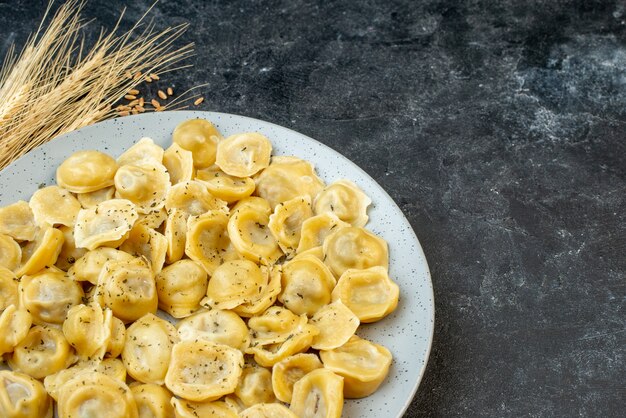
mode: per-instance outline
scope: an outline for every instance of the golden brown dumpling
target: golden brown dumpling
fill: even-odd
[[[8,360],[8,363],[13,370],[19,371],[27,374],[37,379],[41,379],[60,370],[66,368],[75,361],[71,347],[60,330],[51,327],[36,325],[30,329],[26,337],[15,347],[11,356]]]
[[[269,218],[269,228],[280,247],[289,259],[296,253],[301,237],[301,230],[304,221],[312,216],[310,197],[308,195],[294,198],[278,205],[274,208],[274,212]]]
[[[189,151],[181,147],[177,143],[173,143],[165,152],[163,156],[163,163],[170,175],[172,186],[181,182],[190,181],[193,177],[194,170],[193,161],[193,154]]]
[[[63,323],[70,308],[81,303],[84,293],[80,284],[72,280],[61,271],[53,268],[51,269],[45,269],[32,276],[23,276],[20,282],[19,287],[20,306],[29,311],[33,318],[33,323],[41,325],[54,324],[59,326]]]
[[[278,204],[303,195],[309,195],[311,202],[324,187],[324,183],[316,174],[313,165],[309,162],[300,159],[295,157],[285,156],[274,156],[270,165],[257,176],[255,180],[256,186],[256,193],[269,202],[272,209]]]
[[[38,229],[33,241],[28,242],[22,249],[22,257],[20,265],[16,271],[17,277],[28,274],[33,274],[44,268],[55,264],[62,249],[64,240],[63,233],[57,229],[49,226],[45,226]]]
[[[30,199],[29,204],[33,212],[34,218],[37,224],[59,225],[73,226],[77,215],[81,207],[79,201],[68,191],[57,186],[49,186],[37,190]]]
[[[160,272],[165,262],[167,247],[168,243],[166,238],[158,232],[142,223],[137,223],[131,230],[128,237],[119,248],[123,251],[128,253],[135,257],[143,257],[149,263],[152,270],[156,275]]]
[[[86,360],[91,359],[102,360],[108,347],[108,343],[111,336],[111,329],[110,325],[112,312],[108,309],[103,310],[99,304],[95,303],[87,305],[82,304],[72,307],[67,313],[67,317],[63,324],[63,332],[67,340],[74,349],[81,360]]]
[[[133,323],[127,330],[125,346],[122,352],[122,360],[130,376],[139,381],[146,383],[163,384],[166,373],[169,365],[172,348],[179,340],[176,328],[168,322],[150,313]]]
[[[229,203],[232,203],[250,196],[254,192],[255,184],[251,178],[247,177],[237,177],[229,175],[222,171],[217,165],[216,165],[197,171],[196,176],[196,180],[203,182],[212,195]]]
[[[5,309],[11,305],[18,305],[19,298],[18,297],[18,286],[19,280],[12,271],[0,266],[0,311]]]
[[[62,233],[64,238],[62,247],[55,264],[56,267],[64,271],[68,271],[73,266],[75,262],[85,254],[86,254],[87,250],[83,248],[76,248],[74,237],[74,232],[73,227],[61,226],[58,228]]]
[[[138,213],[147,214],[154,210],[164,208],[166,196],[171,185],[169,175],[165,167],[161,164],[138,163],[134,164],[125,165],[119,168],[115,176],[116,198],[127,199],[133,203]]]
[[[184,259],[186,260],[180,260],[164,268],[155,278],[159,302],[159,308],[170,314],[175,318],[182,318],[192,315],[199,307],[199,303],[206,294],[208,280],[206,271],[197,263],[192,260]]]
[[[193,260],[200,263],[210,276],[212,275],[216,268],[225,261],[238,258],[238,256],[232,247],[227,231],[228,221],[228,216],[223,211],[211,211],[202,215],[189,218],[186,237],[185,250],[186,255]]]
[[[40,382],[25,374],[14,371],[4,370],[0,370],[0,416],[7,418],[52,418],[53,410],[52,402],[44,387]]]
[[[217,145],[221,138],[221,135],[215,126],[207,120],[203,119],[190,119],[179,124],[175,129],[172,136],[173,141],[185,149],[192,152],[194,165],[197,168],[205,168],[215,163],[217,147]]]
[[[193,180],[179,183],[169,189],[165,203],[165,208],[169,211],[175,208],[184,212],[189,216],[199,216],[209,211],[219,210],[228,213],[228,208],[226,202],[210,194],[207,188],[202,182]]]
[[[127,253],[110,247],[103,247],[87,252],[81,258],[77,259],[73,266],[68,273],[73,280],[81,282],[88,282],[95,285],[98,281],[98,278],[107,261],[129,261],[134,259],[134,257]]]
[[[274,402],[276,399],[273,392],[271,381],[271,372],[266,368],[250,363],[245,363],[239,382],[234,392],[235,394],[245,407],[249,407],[256,404]]]
[[[326,213],[314,216],[303,221],[301,230],[300,239],[297,249],[297,253],[300,254],[311,249],[321,246],[328,235],[344,227],[350,226],[350,224],[344,222],[331,213]]]
[[[21,200],[13,204],[4,207],[0,207],[0,233],[8,235],[18,241],[31,241],[35,238],[36,230],[36,225],[33,213],[27,202]]]
[[[197,418],[201,417],[214,418],[239,418],[238,414],[231,410],[231,409],[224,401],[202,402],[192,402],[182,399],[178,399],[172,396],[171,403],[175,409],[175,418]]]
[[[311,346],[315,349],[320,350],[326,350],[333,349],[342,345],[348,341],[355,333],[360,323],[358,317],[347,307],[339,299],[332,303],[323,307],[317,311],[310,320],[310,323],[316,326],[320,332],[314,338]]]
[[[367,208],[371,203],[371,199],[355,184],[351,180],[343,179],[335,182],[325,187],[317,196],[314,203],[315,214],[330,213],[336,215],[339,219],[356,227],[364,227],[368,220]]]
[[[387,376],[392,359],[391,353],[385,347],[360,338],[354,335],[347,343],[340,347],[327,351],[321,351],[320,355],[325,368],[334,372],[344,378],[344,397],[349,398],[360,398],[368,396],[376,390]]]
[[[233,135],[219,142],[217,146],[216,163],[226,174],[238,177],[248,177],[253,175],[265,168],[269,165],[272,148],[271,142],[264,136],[255,132],[253,133],[243,133]]]
[[[138,418],[175,418],[175,412],[171,402],[172,395],[167,389],[162,386],[154,384],[140,384],[138,385],[131,385],[130,389],[136,402],[139,415]]]
[[[132,227],[138,218],[138,214],[134,204],[128,200],[124,199],[113,199],[103,202],[92,208],[86,209],[82,209],[77,216],[74,233],[75,242],[77,247],[92,250],[102,246],[113,247],[119,246],[127,236]]]
[[[16,270],[19,265],[21,261],[22,253],[20,245],[11,237],[4,234],[0,234],[0,267],[5,268],[12,271]]]
[[[293,390],[293,386],[297,381],[310,372],[323,366],[317,355],[312,353],[301,353],[288,357],[274,365],[272,369],[272,385],[274,393],[279,400],[287,403],[291,402]]]
[[[86,209],[94,207],[103,202],[107,200],[113,199],[115,194],[115,187],[111,186],[91,192],[85,193],[77,193],[76,196],[82,207]]]
[[[208,311],[202,311],[182,320],[177,325],[178,333],[182,341],[204,340],[220,344],[224,344],[243,351],[248,347],[250,343],[249,332],[245,322],[238,315],[231,311],[217,309],[213,309]]]
[[[356,269],[348,269],[341,276],[332,294],[332,300],[340,300],[359,318],[361,322],[366,323],[378,321],[392,312],[396,309],[398,303],[399,293],[399,287],[389,278],[386,267],[372,267],[371,268],[362,270]]]
[[[120,167],[125,165],[134,164],[140,164],[144,163],[151,164],[161,164],[164,157],[164,150],[149,137],[143,137],[129,148],[117,158],[117,163]]]
[[[0,334],[0,355],[11,352],[27,335],[32,324],[32,316],[24,309],[20,309],[15,305],[12,304],[5,308],[0,315],[0,329],[3,331]]]
[[[75,193],[83,193],[92,192],[110,186],[114,184],[114,177],[118,167],[116,161],[111,157],[101,152],[92,150],[88,151],[79,151],[74,153],[63,162],[57,169],[56,173],[57,183],[65,189]]]
[[[281,404],[277,403],[261,403],[252,406],[246,409],[239,414],[239,418],[298,418],[298,416],[293,413],[285,406]]]
[[[343,407],[343,378],[329,370],[324,368],[320,368],[312,371],[299,380],[294,385],[290,408],[299,418],[340,418]]]
[[[174,345],[170,364],[165,379],[165,383],[168,389],[176,395],[185,399],[197,402],[216,400],[222,396],[234,392],[243,368],[243,354],[238,350],[228,346],[200,340],[201,341],[183,341]]]
[[[325,259],[325,262],[337,277],[341,276],[346,270],[354,268],[359,269],[364,269],[376,266],[388,267],[388,249],[386,241],[363,228],[351,227],[344,227],[329,235],[324,241],[323,247]]]

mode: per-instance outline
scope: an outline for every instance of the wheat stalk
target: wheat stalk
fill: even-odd
[[[78,0],[69,0],[58,8],[44,29],[44,24],[51,12],[52,2],[48,6],[38,30],[30,37],[20,54],[16,56],[14,47],[10,48],[0,71],[0,170],[20,156],[55,137],[116,115],[113,105],[145,79],[141,77],[130,77],[126,74],[138,74],[164,73],[187,67],[181,65],[181,61],[193,54],[193,43],[174,49],[174,43],[187,29],[186,23],[157,32],[153,24],[145,22],[146,14],[127,32],[117,34],[123,11],[116,25],[108,34],[102,32],[93,47],[86,53],[82,33],[86,22],[79,16],[85,2]]]

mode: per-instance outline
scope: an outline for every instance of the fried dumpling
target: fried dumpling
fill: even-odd
[[[0,370],[0,416],[7,418],[52,418],[53,410],[52,402],[44,387],[40,382],[25,374],[19,372],[6,370]]]
[[[139,381],[146,383],[163,384],[166,373],[169,365],[172,348],[179,340],[176,328],[168,322],[152,314],[148,313],[128,327],[126,340],[122,354],[122,360],[130,376]]]
[[[74,153],[69,157],[57,168],[56,175],[58,185],[71,192],[76,193],[86,193],[95,191],[110,186],[114,185],[114,177],[118,167],[116,161],[110,156],[98,151],[88,150],[90,151],[79,151]]]
[[[267,137],[255,132],[243,133],[233,135],[219,142],[217,146],[216,163],[223,172],[232,176],[241,177],[249,177],[269,166],[272,147],[271,143]]]
[[[325,213],[308,218],[303,221],[300,236],[300,240],[297,249],[297,253],[299,254],[316,247],[322,246],[325,239],[328,235],[344,227],[350,226],[350,224],[344,222],[331,213]]]
[[[362,270],[356,269],[348,269],[341,276],[332,294],[332,300],[340,300],[359,318],[361,322],[366,323],[378,321],[392,312],[396,309],[398,303],[399,293],[399,287],[389,278],[386,267],[372,267],[371,268]]]
[[[22,252],[20,245],[11,237],[4,234],[0,234],[0,267],[2,267],[12,271],[16,270],[20,263],[21,262]]]
[[[271,381],[271,370],[252,363],[245,363],[239,382],[234,392],[235,394],[245,407],[249,407],[259,403],[267,403],[274,402],[276,398],[273,392]]]
[[[367,208],[371,203],[371,199],[355,184],[351,180],[343,179],[334,182],[323,189],[317,196],[314,203],[315,214],[330,213],[336,215],[339,219],[356,227],[364,227],[368,220]]]
[[[154,384],[140,384],[138,385],[131,385],[130,389],[136,402],[139,415],[138,418],[175,418],[175,412],[171,402],[172,395],[167,389],[162,386]]]
[[[322,350],[329,350],[340,346],[347,342],[355,333],[360,323],[358,317],[347,307],[339,299],[318,310],[310,320],[310,323],[316,326],[320,332],[315,336],[311,345],[313,349]]]
[[[74,232],[74,236],[77,247],[92,250],[102,246],[113,247],[119,246],[127,236],[127,235],[138,218],[138,214],[134,204],[130,201],[125,199],[113,199],[101,203],[92,208],[86,209],[82,209],[78,214]]]
[[[167,247],[168,243],[166,238],[158,232],[142,223],[136,223],[131,230],[128,237],[119,248],[123,251],[128,253],[135,257],[143,257],[148,261],[153,272],[157,275],[161,270],[165,262]]]
[[[149,137],[143,137],[118,157],[117,164],[121,167],[125,165],[136,164],[141,164],[145,163],[150,164],[161,164],[164,157],[164,150]]]
[[[38,229],[33,241],[28,242],[22,249],[22,257],[20,265],[15,272],[18,277],[27,274],[33,274],[46,267],[52,266],[55,264],[62,249],[64,238],[63,233],[59,230],[50,226],[45,226]]]
[[[347,270],[353,268],[360,269],[364,269],[376,266],[388,267],[388,249],[386,241],[363,228],[353,227],[345,227],[338,230],[329,235],[324,241],[323,248],[326,263],[334,274],[339,277]]]
[[[19,371],[25,373],[34,378],[40,379],[66,368],[75,361],[71,347],[60,330],[47,326],[42,326],[36,325],[29,330],[26,336],[14,349],[13,354],[8,358],[8,363],[13,370]]]
[[[179,183],[169,189],[165,203],[165,208],[169,211],[175,208],[184,212],[189,216],[199,216],[209,211],[218,210],[227,213],[228,209],[226,202],[219,199],[210,194],[207,188],[202,182],[193,180]]]
[[[103,310],[99,304],[95,303],[87,305],[82,304],[72,307],[67,313],[67,317],[63,324],[63,332],[70,345],[75,349],[76,353],[81,360],[86,360],[91,359],[102,360],[108,347],[108,343],[111,336],[111,331],[110,324],[112,312],[108,309]]]
[[[7,308],[8,306],[13,305],[18,305],[19,301],[18,292],[18,288],[19,280],[12,271],[0,266],[0,312]]]
[[[299,418],[340,418],[343,407],[343,378],[329,370],[324,368],[320,368],[312,371],[306,375],[294,384],[291,404],[290,408]]]
[[[103,202],[114,198],[115,194],[115,186],[110,186],[92,192],[82,193],[77,193],[76,196],[82,207],[86,209],[94,207]]]
[[[167,169],[170,175],[170,180],[173,185],[192,180],[194,172],[193,157],[192,152],[180,147],[177,143],[173,143],[165,152],[163,158],[163,164]]]
[[[198,402],[215,400],[227,394],[234,392],[239,380],[244,362],[242,352],[229,346],[200,340],[201,341],[183,341],[173,346],[171,360],[165,379],[166,386],[174,394],[187,400]]]
[[[134,259],[133,256],[123,251],[108,247],[101,247],[94,250],[86,252],[81,258],[77,259],[73,266],[68,273],[73,280],[80,282],[88,282],[94,285],[98,283],[98,278],[107,261],[129,261]]]
[[[232,247],[230,239],[227,232],[228,220],[228,216],[222,211],[211,211],[202,215],[188,219],[185,247],[185,254],[191,259],[200,263],[210,276],[212,275],[216,268],[225,261],[238,258],[238,256]]]
[[[232,203],[250,196],[254,192],[255,184],[253,180],[249,177],[237,177],[229,175],[222,171],[216,164],[207,168],[197,171],[195,179],[204,183],[211,194],[216,197],[229,203]]]
[[[49,186],[37,190],[32,196],[29,202],[32,211],[37,224],[60,225],[73,226],[77,215],[81,207],[79,202],[69,191],[57,186]]]
[[[177,125],[172,136],[173,142],[192,153],[195,168],[205,168],[215,163],[217,149],[217,145],[221,138],[221,135],[215,126],[210,122],[204,119],[190,119]]]
[[[283,402],[290,403],[292,396],[294,384],[308,373],[323,366],[317,355],[312,353],[302,353],[287,357],[274,365],[272,369],[272,384],[273,390],[277,398]]]
[[[242,351],[246,349],[250,344],[249,331],[244,321],[238,315],[231,311],[216,309],[204,310],[182,320],[177,325],[178,333],[182,341],[204,340],[220,344],[224,344]]]
[[[68,271],[75,263],[79,259],[86,254],[87,250],[84,248],[77,248],[75,244],[73,227],[61,226],[58,228],[62,233],[64,238],[62,247],[55,264],[56,267],[64,271]]]
[[[313,166],[311,163],[295,157],[285,156],[276,156],[272,158],[270,165],[259,174],[255,179],[257,194],[268,201],[272,209],[278,204],[303,195],[308,195],[312,202],[324,187],[324,183],[316,174]]]
[[[0,355],[7,353],[12,352],[17,345],[26,337],[32,324],[32,316],[24,309],[20,309],[15,305],[11,304],[4,309],[0,315],[0,329],[2,329],[2,333],[0,333]]]
[[[8,206],[0,207],[0,233],[7,235],[18,241],[31,241],[35,238],[36,232],[36,225],[33,213],[28,203],[21,200]]]
[[[164,268],[155,278],[159,302],[159,308],[166,312],[175,318],[183,318],[192,315],[199,307],[199,303],[206,294],[207,284],[208,280],[206,271],[196,261],[186,259],[180,260]]]
[[[392,356],[388,349],[382,346],[360,338],[354,335],[346,344],[334,349],[320,352],[320,356],[326,369],[331,370],[344,379],[344,397],[349,398],[360,398],[368,396],[377,390],[380,385],[387,376],[392,360]]]
[[[296,253],[301,237],[301,230],[304,221],[314,215],[311,208],[310,196],[297,197],[277,205],[274,209],[273,213],[269,218],[269,228],[284,253],[290,258]]]
[[[127,199],[133,203],[138,213],[148,214],[152,211],[160,209],[165,206],[165,199],[171,184],[169,175],[165,167],[161,164],[138,163],[134,164],[125,165],[119,168],[115,176],[116,198]]]

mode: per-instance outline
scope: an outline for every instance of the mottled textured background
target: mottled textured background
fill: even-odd
[[[626,394],[625,230],[626,154],[626,5],[621,1],[408,1],[160,1],[152,13],[158,26],[187,22],[192,25],[183,40],[197,43],[194,67],[166,78],[177,91],[207,82],[202,92],[207,100],[198,108],[240,114],[275,122],[314,137],[355,161],[390,193],[413,225],[430,263],[436,300],[436,327],[430,363],[407,417],[444,416],[542,417],[565,416],[623,416]],[[0,54],[13,42],[21,44],[40,19],[45,1],[0,1]],[[145,11],[151,1],[89,1],[84,14],[94,20],[89,28],[111,27],[125,2],[128,7],[125,28]]]

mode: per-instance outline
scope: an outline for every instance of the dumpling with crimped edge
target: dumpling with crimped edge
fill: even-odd
[[[92,250],[102,246],[113,247],[119,246],[127,236],[138,218],[138,214],[134,204],[130,201],[125,199],[112,199],[101,203],[93,208],[83,209],[78,214],[74,232],[74,236],[77,247]]]
[[[50,226],[45,226],[38,229],[33,241],[28,242],[22,249],[21,260],[20,265],[15,272],[18,277],[24,275],[33,274],[46,267],[53,266],[56,262],[61,251],[64,240],[63,233],[59,230]]]
[[[131,384],[130,388],[136,403],[139,414],[139,418],[171,418],[175,417],[175,412],[171,402],[172,395],[167,389],[162,386],[154,384]]]
[[[155,141],[148,137],[143,137],[134,144],[117,158],[117,164],[121,167],[125,165],[136,164],[141,164],[145,163],[150,164],[162,164],[164,156],[164,152],[163,148],[153,142]]]
[[[207,188],[212,195],[229,203],[233,203],[249,196],[254,192],[255,186],[254,180],[249,177],[237,177],[229,175],[222,171],[217,165],[216,165],[197,171],[195,179],[202,182]]]
[[[118,167],[116,161],[110,156],[101,152],[92,150],[75,152],[62,163],[56,170],[56,177],[58,185],[71,192],[76,193],[86,193],[94,191],[114,185],[114,177]]]
[[[126,340],[122,354],[122,360],[130,376],[139,381],[145,383],[163,384],[170,360],[172,348],[179,340],[176,328],[168,322],[150,313],[139,319],[129,326],[126,332]]]
[[[167,247],[168,243],[166,238],[158,232],[142,223],[136,223],[131,230],[127,239],[122,244],[119,249],[130,254],[135,257],[143,257],[148,261],[153,272],[157,275],[161,270],[165,262]]]
[[[274,212],[269,218],[269,229],[284,253],[290,258],[294,256],[298,247],[301,237],[302,223],[313,215],[310,199],[308,195],[295,198],[279,204],[274,208]]]
[[[80,282],[88,282],[94,285],[98,283],[98,278],[107,261],[125,261],[134,260],[133,256],[125,252],[109,247],[101,247],[91,251],[87,251],[81,258],[77,259],[73,266],[68,272],[69,276],[74,280]]]
[[[176,418],[197,418],[201,417],[220,418],[239,418],[239,415],[232,410],[224,401],[200,402],[191,402],[184,399],[179,399],[175,397],[171,397],[171,403],[175,410],[175,414]]]
[[[5,309],[11,305],[18,305],[19,302],[18,289],[19,280],[12,271],[0,266],[0,311]]]
[[[53,414],[53,404],[42,383],[25,374],[19,372],[6,370],[0,370],[0,416],[7,418],[52,418]]]
[[[94,299],[103,306],[110,308],[115,316],[125,322],[135,321],[148,313],[156,313],[158,305],[156,286],[153,273],[144,260],[137,258],[127,261],[107,261],[98,279],[97,289],[94,295]]]
[[[161,208],[152,210],[148,213],[144,214],[139,214],[138,219],[135,223],[140,223],[151,229],[159,229],[167,219],[167,210],[163,207]]]
[[[44,378],[44,385],[46,390],[55,401],[58,400],[59,391],[71,380],[78,375],[84,373],[89,374],[95,372],[104,374],[114,379],[122,382],[126,382],[126,369],[121,360],[113,358],[107,358],[103,360],[92,360],[79,362],[69,368],[63,369],[53,374],[49,375]]]
[[[23,276],[20,281],[18,289],[19,289],[20,306],[29,311],[33,319],[33,323],[41,325],[53,324],[60,326],[64,321],[68,312],[72,307],[81,303],[84,293],[80,284],[67,277],[64,272],[55,268],[42,269],[37,273],[31,276]]]
[[[111,329],[110,324],[112,312],[110,309],[103,309],[98,303],[92,303],[88,305],[81,304],[73,307],[67,312],[67,316],[62,328],[66,339],[75,350],[80,360],[87,360],[89,359],[102,360],[108,347],[108,343],[111,336]]]
[[[164,268],[155,278],[159,303],[159,308],[166,312],[175,318],[183,318],[192,315],[199,307],[199,303],[206,294],[208,279],[206,271],[196,262],[192,260],[187,259],[180,260]]]
[[[265,267],[260,267],[256,264],[248,260],[231,260],[225,262],[215,269],[207,286],[206,296],[201,303],[204,306],[219,309],[233,309],[241,305],[254,299],[257,294],[261,293],[263,287],[267,285],[268,281],[269,270]]]
[[[13,238],[9,236],[4,234],[0,234],[0,267],[5,268],[12,271],[16,270],[21,262],[22,255],[22,251],[20,246]]]
[[[349,398],[363,398],[375,392],[387,376],[392,360],[392,355],[389,350],[382,346],[360,338],[354,335],[346,344],[332,350],[320,352],[320,356],[325,368],[331,370],[344,379],[344,397]]]
[[[171,360],[165,379],[166,386],[174,394],[187,400],[198,402],[215,400],[234,391],[241,375],[244,361],[242,352],[229,346],[200,340],[201,341],[183,341],[173,346]]]
[[[278,204],[303,195],[308,195],[312,202],[324,186],[324,182],[316,175],[314,167],[311,163],[296,157],[288,156],[276,156],[272,158],[270,165],[255,177],[256,189],[257,194],[268,201],[272,209]]]
[[[293,391],[293,384],[310,372],[323,366],[317,355],[312,353],[300,353],[288,357],[274,365],[272,369],[272,386],[274,393],[279,400],[290,404]]]
[[[165,167],[161,164],[141,163],[125,165],[119,168],[115,176],[116,198],[127,199],[133,203],[138,213],[147,214],[154,210],[165,207],[165,199],[171,185],[169,175]]]
[[[272,149],[272,145],[268,138],[261,134],[256,132],[235,134],[217,143],[216,164],[224,172],[232,176],[241,177],[248,177],[255,174],[269,166]]]
[[[7,353],[12,352],[17,345],[26,337],[32,324],[32,316],[24,309],[18,309],[17,305],[11,304],[4,309],[0,315],[0,329],[3,331],[0,334],[0,355]]]
[[[311,347],[317,350],[329,350],[340,346],[347,342],[354,334],[360,324],[358,317],[347,307],[339,299],[323,307],[317,311],[310,320],[310,323],[316,326],[320,332],[314,338]]]
[[[218,142],[221,140],[222,136],[215,126],[207,120],[203,119],[190,119],[177,125],[172,135],[173,142],[192,153],[194,166],[197,168],[205,168],[210,166],[215,163]]]
[[[175,208],[184,212],[189,216],[198,216],[210,211],[220,210],[228,214],[228,207],[226,202],[211,195],[207,188],[202,182],[193,180],[179,183],[171,187],[168,192],[165,203],[165,208],[169,211]]]
[[[212,275],[216,268],[226,261],[238,259],[239,256],[233,247],[227,231],[228,221],[228,215],[221,211],[211,211],[196,217],[190,217],[187,222],[187,229],[185,247],[185,254],[191,259],[200,263],[210,276]]]
[[[269,345],[285,341],[293,330],[300,326],[308,321],[305,315],[296,315],[288,309],[277,305],[269,308],[260,315],[250,318],[248,322],[253,340],[253,345],[258,346]]]
[[[185,253],[185,249],[187,229],[187,224],[188,214],[179,209],[174,208],[170,210],[169,209],[165,223],[164,234],[167,240],[166,261],[169,264],[173,263],[181,259]]]
[[[76,196],[82,207],[85,209],[94,207],[103,202],[114,198],[115,194],[115,187],[113,186],[108,187],[91,192],[85,193],[77,193]]]
[[[76,361],[71,347],[65,338],[64,334],[58,329],[47,326],[42,326],[36,325],[29,330],[26,336],[14,349],[12,354],[7,361],[10,367],[14,370],[25,373],[36,379],[40,379],[66,368]]]
[[[86,254],[87,250],[84,248],[77,248],[75,244],[73,227],[61,226],[57,229],[62,232],[64,238],[60,253],[54,266],[64,271],[68,271],[80,257]]]
[[[238,253],[250,260],[257,262],[261,264],[270,265],[276,262],[283,255],[276,240],[271,233],[268,226],[271,210],[267,201],[257,197],[250,197],[240,201],[232,210],[230,218],[228,222],[228,234],[233,245]]]
[[[372,202],[370,198],[355,184],[351,181],[346,179],[341,179],[325,187],[317,196],[314,202],[315,214],[332,213],[345,222],[357,227],[364,227],[368,220],[367,208]]]
[[[347,269],[364,269],[376,266],[381,266],[388,269],[388,247],[386,241],[363,228],[353,227],[344,227],[332,233],[324,240],[323,249],[325,258],[324,260],[334,274],[339,278]]]
[[[0,233],[7,235],[18,241],[31,241],[35,238],[36,232],[36,224],[32,210],[27,202],[21,200],[5,207],[0,207]]]
[[[343,387],[344,385],[343,378],[329,370],[324,368],[320,368],[312,371],[306,375],[294,384],[292,399],[290,410],[294,412],[299,418],[340,418],[343,410]]]
[[[238,399],[242,402],[246,408],[259,403],[269,403],[277,400],[273,392],[271,381],[271,370],[257,365],[253,363],[247,362],[244,366],[239,382],[234,392]]]
[[[348,269],[341,276],[336,286],[333,290],[332,295],[332,300],[340,300],[364,323],[368,323],[377,321],[383,318],[395,310],[397,306],[399,297],[399,286],[391,280],[388,275],[387,269],[383,267],[370,267],[372,268],[362,270],[356,269]]]
[[[180,147],[177,143],[173,143],[165,152],[163,156],[163,164],[169,172],[171,184],[174,185],[183,182],[192,180],[194,173],[193,156],[192,152]]]
[[[138,418],[137,406],[131,391],[124,382],[99,372],[84,372],[78,374],[61,387],[58,393],[57,409],[59,417],[96,417],[119,418]]]
[[[79,202],[69,191],[57,186],[49,186],[37,190],[32,196],[29,202],[35,220],[37,224],[60,225],[73,226],[77,215],[81,207]]]
[[[246,349],[250,343],[249,331],[246,324],[238,315],[231,311],[218,309],[207,310],[209,311],[204,310],[182,320],[177,325],[178,333],[182,341],[205,340],[220,344],[227,345],[242,351]]]
[[[291,411],[285,406],[281,404],[277,403],[261,403],[252,406],[246,409],[239,414],[239,418],[298,418],[298,416]]]
[[[281,290],[281,267],[278,265],[274,265],[268,268],[262,265],[261,270],[268,269],[269,271],[267,275],[265,275],[267,282],[261,287],[257,288],[257,294],[247,301],[233,308],[234,312],[243,317],[250,317],[259,314],[274,304]]]
[[[313,216],[303,221],[300,236],[300,240],[297,249],[297,253],[299,254],[316,247],[322,246],[325,239],[328,235],[344,227],[350,226],[350,224],[344,222],[331,213],[325,213],[323,214]]]
[[[304,314],[311,316],[331,301],[331,294],[336,282],[335,278],[327,266],[318,258],[310,254],[303,254],[296,257],[282,266],[281,280],[282,282],[282,291],[278,298],[281,302],[285,306],[298,315]]]

